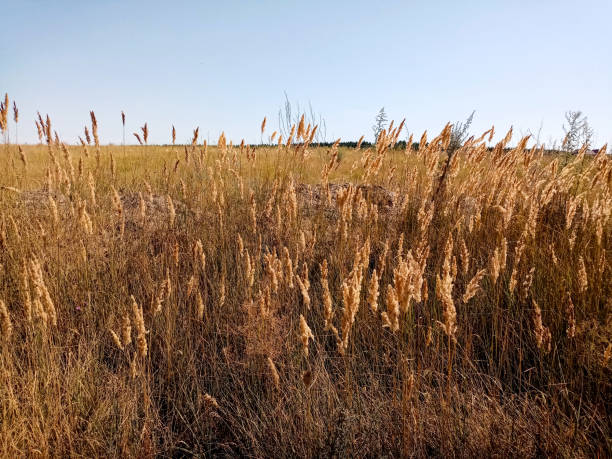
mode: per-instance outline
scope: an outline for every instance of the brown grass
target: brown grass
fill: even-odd
[[[520,142],[516,148],[506,148],[510,138],[488,150],[483,139],[469,142],[446,162],[449,128],[414,151],[393,148],[402,126],[381,134],[378,145],[366,150],[311,146],[314,128],[301,122],[279,146],[232,145],[223,134],[216,147],[197,144],[197,131],[190,146],[99,146],[95,116],[90,114],[97,155],[90,158],[86,144],[64,147],[51,137],[51,122],[40,117],[37,123],[47,145],[3,145],[0,160],[0,456],[203,456],[208,455],[291,456],[390,456],[603,457],[611,455],[612,253],[612,161],[602,153],[597,158],[546,156]],[[136,137],[145,144],[149,133],[146,123]]]

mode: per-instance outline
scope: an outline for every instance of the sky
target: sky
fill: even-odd
[[[478,135],[494,125],[501,138],[511,125],[517,135],[540,131],[540,141],[549,143],[563,138],[563,114],[568,110],[582,110],[595,132],[596,146],[612,140],[612,0],[466,1],[251,1],[243,0],[138,2],[126,0],[69,1],[0,0],[0,91],[16,101],[20,112],[18,132],[20,142],[36,142],[35,113],[50,114],[53,126],[65,142],[77,142],[92,109],[97,115],[101,143],[122,143],[121,110],[126,112],[127,143],[136,142],[131,133],[148,122],[150,143],[169,143],[172,124],[177,128],[177,141],[188,141],[197,125],[202,136],[214,144],[222,130],[233,141],[259,142],[261,119],[268,117],[268,133],[278,128],[278,112],[287,94],[294,107],[310,105],[327,123],[327,140],[355,140],[363,134],[371,141],[374,118],[382,106],[392,120],[406,119],[407,129],[418,137],[425,130],[436,135],[447,122],[463,120],[475,109],[471,132]]]

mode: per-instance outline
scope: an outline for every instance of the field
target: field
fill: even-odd
[[[214,146],[204,146],[195,133],[191,145],[100,146],[94,115],[90,141],[68,146],[54,139],[49,120],[40,120],[42,144],[18,146],[5,141],[0,151],[0,457],[122,457],[235,455],[328,457],[383,456],[609,457],[612,452],[610,409],[612,400],[612,162],[606,154],[550,155],[508,135],[499,143],[490,143],[491,131],[453,151],[450,147],[450,125],[436,137],[423,135],[416,148],[397,148],[401,125],[383,133],[375,146],[351,148],[315,146],[311,127],[296,125],[291,142],[256,146],[232,145],[222,136]]]

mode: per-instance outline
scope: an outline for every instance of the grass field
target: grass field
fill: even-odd
[[[519,138],[489,145],[490,131],[448,155],[450,125],[435,138],[422,138],[416,151],[394,148],[402,128],[383,133],[375,147],[351,149],[310,145],[311,129],[297,125],[292,146],[230,146],[223,136],[214,148],[203,144],[156,146],[98,146],[95,124],[90,145],[65,146],[55,141],[43,123],[43,143],[35,146],[0,145],[0,456],[122,457],[231,455],[268,456],[384,456],[609,457],[612,452],[610,405],[612,398],[612,162],[603,151],[597,157],[544,155]]]

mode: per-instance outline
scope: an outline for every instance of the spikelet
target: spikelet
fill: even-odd
[[[387,285],[386,302],[386,311],[381,313],[381,317],[383,321],[383,327],[390,328],[393,333],[399,330],[399,314],[400,310],[396,292],[392,285]]]
[[[240,234],[238,232],[237,239],[237,244],[240,258],[241,256],[242,258],[244,251],[244,243],[242,238]]]
[[[175,242],[174,245],[173,250],[173,254],[174,268],[177,269],[178,269],[179,263],[179,247],[178,242]]]
[[[405,313],[409,310],[410,302],[413,298],[417,302],[421,302],[421,292],[426,261],[427,251],[424,251],[421,255],[420,263],[414,258],[411,249],[405,258],[400,255],[398,264],[394,270],[393,284],[399,303],[401,312]]]
[[[13,327],[11,322],[9,312],[4,301],[0,298],[0,323],[2,327],[2,338],[6,341],[10,340],[11,335]]]
[[[91,172],[89,172],[88,175],[88,186],[90,202],[92,209],[95,209],[97,205],[96,200],[96,192],[95,181]]]
[[[361,147],[363,141],[365,137],[363,134],[359,139],[355,148],[357,150],[359,150]]]
[[[15,236],[18,241],[21,241],[21,236],[19,228],[15,220],[12,215],[9,215],[9,219]],[[42,230],[42,225],[41,228]]]
[[[393,283],[395,292],[402,312],[407,312],[411,296],[410,291],[411,286],[409,280],[410,274],[407,262],[399,255],[400,260],[397,267],[394,270]]]
[[[97,121],[95,116],[94,111],[90,111],[90,115],[92,123],[92,133],[94,138],[94,142],[96,146],[99,146],[98,127]]]
[[[481,289],[480,282],[486,273],[486,269],[481,269],[476,273],[467,285],[466,290],[462,298],[463,303],[466,303],[478,293]]]
[[[574,228],[571,233],[571,234],[568,239],[569,243],[570,252],[574,250],[574,247],[577,235],[576,233],[576,229]]]
[[[36,299],[44,308],[45,315],[51,322],[53,326],[57,326],[57,316],[55,307],[43,278],[42,269],[40,264],[37,259],[30,260],[30,270],[31,278],[34,288]]]
[[[33,313],[34,317],[38,320],[43,330],[47,328],[49,318],[47,313],[41,301],[38,297],[35,297],[32,304]]]
[[[166,275],[164,281],[162,282],[156,298],[155,308],[154,309],[154,315],[159,314],[162,310],[162,306],[165,300],[168,304],[172,290],[172,287],[169,268],[166,268]]]
[[[93,233],[93,224],[89,215],[87,211],[87,207],[84,202],[79,205],[79,223],[81,226],[81,228],[86,235],[91,236]]]
[[[361,250],[356,251],[353,268],[347,279],[342,283],[342,297],[343,301],[342,318],[342,331],[341,352],[345,351],[348,347],[348,343],[351,329],[354,323],[355,319],[360,303],[360,298],[363,280],[363,271],[364,267],[362,263],[366,263],[366,251],[369,255],[369,242],[366,242]]]
[[[132,319],[136,329],[136,340],[138,355],[141,359],[147,356],[148,348],[146,338],[146,330],[144,321],[143,312],[142,308],[138,305],[134,297],[131,295],[132,305]]]
[[[79,241],[80,251],[80,256],[83,263],[87,263],[88,256],[87,255],[87,250],[82,240]]]
[[[138,195],[139,199],[138,214],[138,218],[142,226],[144,224],[146,220],[146,212],[147,206],[145,201],[141,192],[139,192]]]
[[[292,177],[288,184],[287,195],[287,203],[290,217],[291,221],[295,221],[297,217],[298,204],[297,203],[297,197]]]
[[[552,260],[554,265],[557,266],[559,261],[556,255],[553,244],[551,243],[549,246],[551,257]]]
[[[249,213],[250,217],[251,227],[253,234],[257,234],[257,212],[256,203],[253,190],[250,190],[249,197],[249,204],[250,202]]]
[[[261,124],[261,134],[263,134],[265,130],[267,120],[267,116],[266,118],[265,116]]]
[[[305,127],[305,123],[304,114],[302,114],[302,115],[299,122],[297,130],[297,139],[303,139],[304,137]]]
[[[583,293],[587,290],[588,286],[588,278],[585,265],[584,260],[582,256],[580,256],[578,262],[578,283],[579,293]]]
[[[312,339],[314,342],[314,336],[305,319],[301,313],[300,316],[300,338],[302,342],[302,346],[304,354],[307,357],[309,353],[309,339]]]
[[[325,330],[330,330],[334,332],[337,337],[338,333],[333,324],[333,305],[328,283],[328,266],[326,258],[320,266],[321,272],[321,281],[323,293],[322,297],[325,323]]]
[[[389,250],[389,239],[388,236],[385,240],[385,244],[378,260],[378,263],[380,267],[379,278],[381,278],[385,270],[386,266],[387,257]]]
[[[612,357],[612,343],[608,343],[607,347],[606,348],[603,353],[602,360],[602,365],[603,367],[607,367],[608,363]]]
[[[396,257],[400,259],[402,259],[403,253],[404,235],[403,231],[400,235],[396,252]]]
[[[206,262],[206,258],[201,240],[198,239],[194,246],[194,264],[199,267],[202,273],[205,271]]]
[[[263,256],[266,262],[266,271],[269,277],[270,281],[270,285],[274,293],[277,293],[279,286],[277,270],[275,266],[276,264],[276,258],[272,253],[268,253]]]
[[[271,307],[271,299],[270,288],[266,287],[265,291],[263,293],[260,289],[257,303],[261,317],[268,317],[270,313]],[[253,301],[251,301],[251,305],[253,305]]]
[[[285,281],[290,289],[294,289],[294,284],[293,279],[294,281],[293,263],[291,258],[287,247],[283,247],[283,259],[284,277]]]
[[[536,341],[538,348],[546,353],[550,351],[551,347],[551,334],[549,329],[543,325],[541,311],[537,303],[532,299],[534,308],[533,318],[534,328],[534,333]]]
[[[125,349],[124,348],[119,337],[114,330],[110,329],[110,333],[113,340],[113,341],[119,350],[123,351]]]
[[[174,204],[172,198],[168,195],[167,194],[166,199],[168,214],[168,219],[169,227],[172,228],[174,227],[176,215]]]
[[[459,242],[461,269],[462,267],[462,272],[464,276],[469,272],[470,260],[470,256],[464,238],[460,238]]]
[[[500,270],[500,253],[497,247],[489,261],[489,273],[491,277],[492,284],[495,285],[499,276]]]
[[[132,342],[132,331],[130,319],[128,314],[124,314],[122,318],[121,335],[121,342],[124,347],[129,346]]]
[[[196,297],[196,305],[197,307],[196,316],[199,320],[203,320],[204,314],[204,303],[201,295],[199,291],[198,290]]]
[[[277,369],[272,359],[268,356],[267,359],[267,365],[270,371],[270,375],[274,384],[274,385],[278,390],[280,387],[280,377],[278,373]]]
[[[571,296],[568,291],[567,296],[567,300],[568,302],[566,310],[567,314],[567,319],[568,325],[566,331],[568,338],[574,338],[576,334],[576,326],[574,306],[572,301]]]
[[[149,131],[148,130],[148,126],[146,122],[143,127],[140,129],[142,130],[144,143],[147,144],[148,142],[148,135]]]
[[[522,235],[516,246],[514,259],[513,266],[509,283],[509,291],[514,292],[516,288],[518,277],[518,271],[522,255],[525,248],[525,241]]]
[[[112,151],[110,154],[110,165],[111,175],[112,179],[115,179],[116,175],[116,165]]]
[[[253,287],[254,283],[255,267],[253,263],[251,261],[251,257],[247,248],[245,251],[244,259],[245,265],[245,271],[247,282],[249,289]]]
[[[25,169],[26,168],[27,170],[27,166],[28,164],[26,156],[21,146],[18,146],[18,151],[19,155]]]
[[[212,396],[207,393],[206,393],[203,398],[208,409],[213,410],[219,409],[219,405],[216,399]]]
[[[374,269],[370,278],[369,285],[368,283],[367,300],[369,305],[372,312],[377,312],[378,308],[379,286],[379,278],[376,269]]]
[[[306,309],[310,309],[311,302],[309,294],[310,283],[308,277],[308,269],[306,264],[304,261],[303,270],[303,276],[296,275],[295,278],[297,282],[301,292]]]
[[[149,203],[152,204],[153,202],[153,194],[151,186],[148,182],[148,181],[145,180],[144,183],[145,188],[147,192],[148,198]]]
[[[32,303],[30,294],[29,283],[29,275],[27,265],[25,261],[22,264],[20,280],[20,291],[26,318],[28,322],[32,322]]]
[[[500,271],[500,272],[504,272],[506,268],[507,264],[507,241],[505,237],[503,237],[500,246],[499,256],[498,263]]]
[[[299,250],[300,254],[302,254],[306,252],[306,248],[307,248],[306,244],[306,240],[304,231],[300,231],[299,237],[298,242],[299,240]]]
[[[436,274],[436,294],[443,306],[443,318],[444,322],[440,324],[447,335],[456,342],[456,332],[457,328],[456,317],[456,311],[452,295],[453,285],[453,279],[451,275],[450,258],[452,251],[452,237],[449,237],[449,240],[446,246],[445,253],[445,258],[442,271],[442,276]]]
[[[112,194],[112,199],[113,209],[117,214],[118,218],[120,222],[120,235],[123,236],[125,226],[125,222],[123,210],[123,206],[120,195],[114,187],[115,186],[111,186]]]
[[[51,151],[52,138],[51,133],[51,123],[49,115],[46,116],[45,129],[45,134],[48,146]]]
[[[191,297],[191,295],[193,292],[196,286],[196,279],[195,275],[192,275],[188,281],[187,284],[187,297]]]
[[[428,300],[429,291],[428,290],[428,283],[426,279],[423,279],[423,282],[421,290],[421,300],[423,304],[426,304]]]
[[[35,121],[36,123],[37,130],[39,142],[43,143],[42,142],[44,135],[42,125],[37,121]],[[81,139],[81,143],[85,144],[84,143],[80,137],[78,138]],[[40,117],[40,114],[39,115]]]
[[[532,267],[526,275],[521,286],[521,288],[519,294],[520,298],[524,300],[528,297],[533,281],[533,279],[535,271],[535,267]]]

